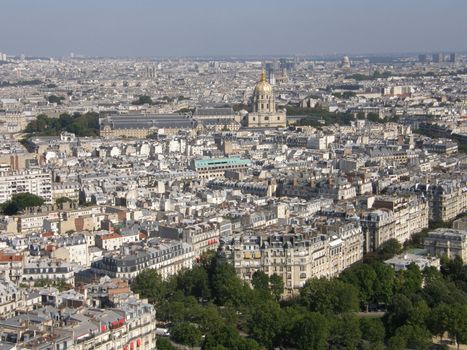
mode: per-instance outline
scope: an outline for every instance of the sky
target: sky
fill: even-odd
[[[256,56],[281,55],[364,54],[449,51],[467,51],[467,0],[189,0],[0,0],[0,52],[15,55],[58,57],[67,56],[71,53],[88,56],[155,57],[191,56]]]

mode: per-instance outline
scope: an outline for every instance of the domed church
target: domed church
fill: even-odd
[[[281,128],[286,127],[286,112],[283,110],[276,111],[276,107],[274,94],[272,86],[266,81],[266,74],[263,68],[260,80],[256,85],[253,96],[253,112],[248,114],[247,119],[247,127],[256,128]]]

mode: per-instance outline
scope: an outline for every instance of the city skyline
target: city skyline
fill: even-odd
[[[53,0],[48,0],[38,3],[27,0],[5,2],[0,17],[0,31],[8,34],[3,38],[1,51],[14,55],[56,57],[67,56],[72,52],[78,55],[98,57],[250,56],[360,54],[374,54],[466,51],[465,37],[467,26],[461,15],[467,12],[467,3],[455,0],[449,2],[450,6],[433,1],[413,1],[408,4],[400,0],[384,3],[365,0],[346,2],[341,0],[308,2],[300,0],[285,4],[278,1],[248,3],[243,0],[225,4],[209,0],[193,3],[183,0],[170,3],[156,4],[144,0],[133,4],[122,1],[101,1],[97,4],[87,1],[66,4]],[[22,23],[23,30],[14,30],[18,23]]]

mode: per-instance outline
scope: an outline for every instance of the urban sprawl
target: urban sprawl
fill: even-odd
[[[0,56],[0,349],[155,349],[158,342],[172,346],[189,333],[176,323],[202,334],[197,344],[208,350],[213,338],[196,318],[174,319],[173,311],[141,286],[155,271],[163,287],[190,271],[201,271],[210,259],[227,264],[248,289],[258,288],[260,278],[266,278],[266,289],[279,286],[273,291],[282,304],[304,296],[314,281],[335,280],[367,259],[377,259],[391,247],[399,247],[381,261],[396,276],[414,268],[443,270],[443,261],[467,261],[467,112],[467,56],[451,53],[396,57],[358,57],[250,59],[105,59],[74,56],[59,59]],[[264,348],[316,349],[258,335],[251,323],[246,327],[241,329]],[[389,302],[363,302],[360,294],[359,312],[390,314]],[[211,295],[221,313],[231,304]],[[460,343],[467,336],[451,332],[445,336]],[[202,296],[193,303],[205,304]],[[347,345],[330,349],[353,349]],[[418,288],[427,284],[426,276]],[[241,349],[256,349],[252,344]]]

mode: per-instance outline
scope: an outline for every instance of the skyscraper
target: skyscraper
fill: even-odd
[[[427,61],[427,55],[425,54],[420,54],[418,57],[418,61],[422,63],[428,62]]]
[[[457,58],[457,57],[456,53],[450,53],[449,58],[449,62],[454,63],[456,62]]]
[[[444,62],[444,55],[441,53],[437,53],[433,54],[433,62],[436,63],[440,63]]]

